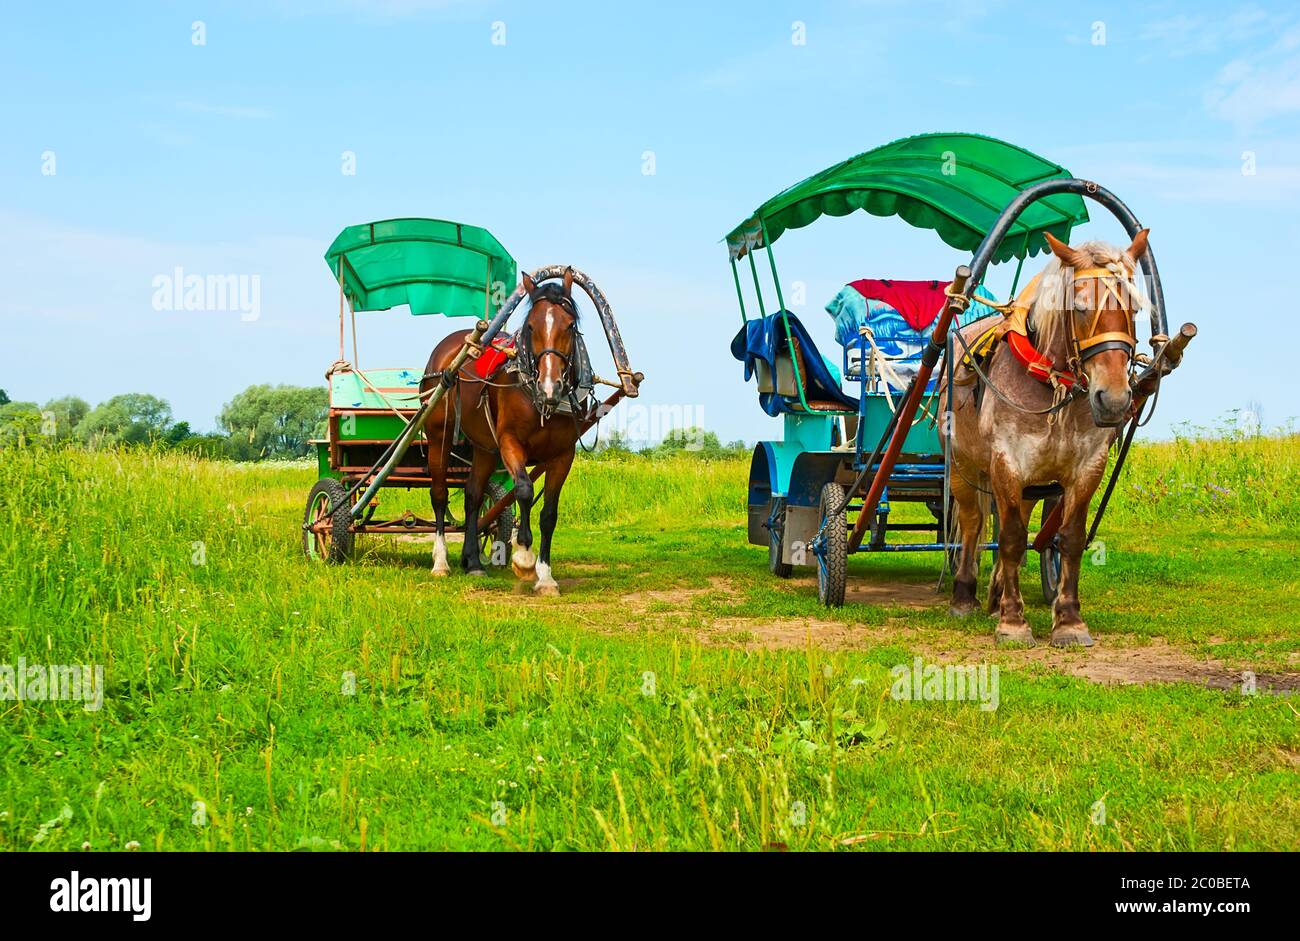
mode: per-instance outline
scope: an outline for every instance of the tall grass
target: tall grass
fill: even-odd
[[[1219,437],[1181,436],[1172,441],[1135,445],[1126,463],[1118,490],[1111,504],[1117,515],[1148,522],[1164,517],[1249,520],[1293,524],[1300,521],[1300,434],[1273,436],[1234,434]]]
[[[1055,673],[1007,670],[996,715],[959,703],[899,703],[888,698],[889,667],[912,656],[906,640],[880,626],[899,612],[867,605],[826,613],[805,588],[771,580],[762,550],[744,545],[745,460],[677,457],[578,460],[562,501],[561,599],[517,595],[511,576],[429,578],[427,548],[378,539],[350,566],[311,565],[300,556],[298,525],[315,470],[308,466],[239,465],[167,452],[42,449],[0,454],[0,662],[104,663],[108,694],[98,714],[67,703],[5,703],[0,732],[0,848],[116,849],[131,840],[162,849],[296,848],[827,848],[1280,848],[1295,845],[1300,826],[1292,760],[1300,745],[1287,704],[1182,687],[1111,690]],[[1294,438],[1140,445],[1129,469],[1135,484],[1201,475],[1244,493],[1262,478],[1260,493],[1213,506],[1220,519],[1294,520],[1293,493]],[[754,650],[697,640],[717,615],[730,621],[839,618],[865,641],[850,651]],[[1232,592],[1270,598],[1285,572],[1256,573],[1254,557],[1238,561]],[[663,600],[661,594],[721,572],[730,590]],[[1129,516],[1188,507],[1176,487],[1148,507],[1120,495]],[[926,610],[914,623],[940,623],[951,638],[972,629]],[[1095,827],[1087,810],[1103,794],[1114,826]],[[1188,566],[1201,564],[1175,539],[1168,550]],[[1148,557],[1117,553],[1116,571]],[[206,807],[207,823],[193,823],[196,801]]]

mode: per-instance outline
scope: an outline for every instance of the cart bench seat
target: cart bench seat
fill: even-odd
[[[819,352],[814,342],[795,314],[787,312],[777,313],[748,321],[731,342],[732,356],[744,364],[745,379],[756,378],[761,406],[768,415],[809,413],[834,414],[857,413],[858,401],[842,392],[838,367]]]

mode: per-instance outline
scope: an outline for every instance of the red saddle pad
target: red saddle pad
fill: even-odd
[[[515,341],[513,337],[505,341],[497,340],[475,360],[474,373],[481,379],[488,380],[502,367],[510,357],[506,351],[513,348]]]

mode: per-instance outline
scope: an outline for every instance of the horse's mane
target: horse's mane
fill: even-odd
[[[533,299],[533,306],[539,300],[544,300],[561,306],[565,309],[575,318],[575,323],[579,318],[579,312],[576,302],[569,296],[565,294],[561,283],[554,281],[549,281],[537,286]]]
[[[1131,275],[1127,267],[1123,249],[1107,242],[1095,240],[1071,248],[1089,259],[1086,263],[1069,267],[1054,255],[1042,272],[1035,298],[1028,316],[1029,329],[1035,334],[1035,346],[1045,352],[1052,349],[1063,332],[1067,329],[1073,313],[1074,298],[1073,279],[1074,272],[1085,267],[1106,267],[1115,272],[1121,279],[1129,280]]]

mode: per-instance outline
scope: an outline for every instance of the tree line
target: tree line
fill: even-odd
[[[311,437],[324,437],[328,401],[326,388],[261,384],[248,387],[224,405],[217,419],[218,432],[195,432],[188,422],[174,420],[170,404],[164,399],[145,393],[128,393],[115,396],[93,407],[77,396],[65,396],[40,404],[30,401],[14,401],[0,388],[0,447],[49,444],[82,445],[90,447],[143,445],[182,450],[210,457],[244,461],[303,457],[309,454]]]
[[[303,458],[312,453],[311,438],[325,438],[328,395],[326,388],[261,384],[249,386],[224,405],[217,419],[218,431],[196,433],[186,421],[175,421],[170,404],[164,399],[145,393],[128,393],[115,396],[93,407],[77,396],[66,396],[41,403],[13,400],[0,388],[0,448],[57,444],[89,447],[120,446],[145,446],[179,450],[207,457],[244,461]],[[624,455],[663,456],[680,452],[707,458],[749,453],[743,440],[722,444],[715,433],[694,427],[670,431],[658,444],[639,448],[615,428],[596,437],[595,456],[614,459]]]

